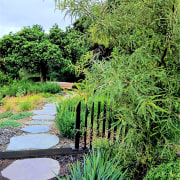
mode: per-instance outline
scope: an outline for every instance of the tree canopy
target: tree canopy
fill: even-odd
[[[67,80],[68,76],[70,81],[74,81],[76,79],[75,77],[73,64],[80,59],[81,55],[87,51],[85,47],[82,45],[82,41],[79,39],[80,33],[68,27],[66,31],[61,30],[56,24],[50,29],[50,33],[46,34],[43,29],[40,25],[34,25],[31,27],[25,27],[18,32],[14,34],[10,33],[6,36],[0,39],[0,48],[1,56],[4,61],[3,69],[4,73],[8,74],[14,78],[18,78],[19,74],[19,69],[24,68],[30,73],[35,73],[39,72],[42,82],[46,81],[48,73],[54,79],[57,75],[62,81],[64,76]],[[72,79],[69,78],[72,77]]]

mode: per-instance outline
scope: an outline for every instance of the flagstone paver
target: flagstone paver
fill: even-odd
[[[57,175],[60,169],[60,166],[58,162],[58,161],[48,158],[32,158],[30,159],[17,160],[15,161],[1,172],[3,176],[11,180],[47,180],[52,178],[55,177],[55,176],[52,171],[54,171]]]
[[[45,107],[56,107],[56,104],[54,103],[50,104],[45,104]]]
[[[59,142],[59,138],[57,136],[50,134],[29,134],[31,135],[19,136],[13,137],[10,139],[10,143],[7,148],[7,151],[16,151],[20,150],[37,149],[47,149],[52,147],[58,144]]]
[[[30,125],[53,125],[54,124],[53,120],[52,122],[40,120],[35,120],[31,121],[25,124]]]
[[[33,116],[32,119],[35,120],[55,120],[55,116],[45,115],[35,115],[37,116]]]
[[[45,107],[44,105],[43,110],[52,110],[56,111],[56,107],[46,106]]]
[[[30,126],[28,127],[23,128],[20,130],[26,132],[31,133],[41,133],[50,131],[51,128],[47,126]]]
[[[56,110],[37,110],[32,112],[34,113],[32,114],[37,115],[56,115],[57,114]]]

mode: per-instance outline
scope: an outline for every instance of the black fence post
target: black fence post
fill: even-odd
[[[117,126],[116,124],[118,120],[118,119],[115,118],[114,121],[115,124],[114,129],[114,136],[113,140],[116,141]]]
[[[75,149],[78,150],[79,149],[80,135],[80,120],[81,106],[81,102],[79,102],[79,103],[76,110],[76,119],[75,134]]]
[[[107,102],[105,100],[104,105],[104,110],[103,123],[103,130],[102,137],[105,137],[105,132],[106,118],[106,114]]]
[[[112,116],[112,110],[110,110],[109,124],[108,127],[108,139],[110,139],[111,134],[111,130]]]
[[[86,147],[87,143],[86,141],[87,139],[87,123],[88,113],[89,113],[87,104],[86,105],[85,119],[85,124],[84,137],[84,149],[88,148]]]
[[[90,148],[92,148],[92,144],[93,134],[93,127],[94,113],[94,101],[92,105],[91,118],[91,127],[90,140]]]
[[[99,126],[100,116],[101,102],[99,100],[98,104],[98,108],[97,117],[97,136],[99,136]]]

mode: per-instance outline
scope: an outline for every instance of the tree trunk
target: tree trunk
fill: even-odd
[[[41,62],[40,65],[40,78],[41,82],[46,82],[46,77],[47,71],[46,64],[43,62]]]

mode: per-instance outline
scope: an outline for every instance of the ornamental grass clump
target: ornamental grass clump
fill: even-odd
[[[65,99],[61,102],[57,104],[56,108],[57,110],[56,125],[59,131],[63,136],[68,138],[73,139],[75,134],[75,130],[76,114],[76,108],[79,102],[79,100],[76,96],[74,97],[70,97]],[[84,126],[85,114],[85,106],[86,105],[82,104],[81,111],[81,131],[83,127]]]
[[[102,150],[101,151],[97,150],[98,151],[92,150],[92,152],[90,152],[90,154],[84,156],[84,160],[83,163],[76,162],[78,163],[75,165],[70,166],[71,170],[71,174],[69,178],[69,176],[66,176],[66,180],[71,180],[69,179],[78,180],[123,180],[125,175],[126,171],[123,171],[121,166],[118,165],[118,163],[115,158],[111,158],[108,153]],[[64,180],[62,179],[57,177],[60,180]]]

